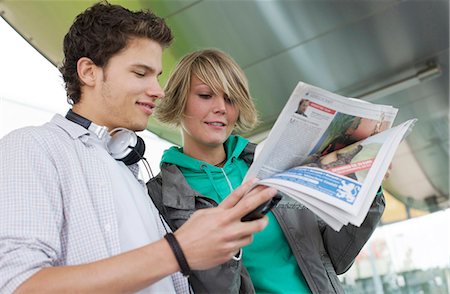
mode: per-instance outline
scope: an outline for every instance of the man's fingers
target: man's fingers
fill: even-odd
[[[241,218],[247,214],[252,211],[260,205],[268,201],[277,194],[277,189],[261,186],[254,189],[250,192],[229,211],[228,214],[230,218]]]
[[[251,179],[243,184],[235,190],[219,204],[219,208],[220,207],[225,209],[234,207],[243,197],[245,194],[253,185],[257,180],[258,179]]]
[[[238,230],[242,233],[239,234],[238,241],[239,247],[243,247],[249,244],[253,241],[253,234],[254,234],[263,230],[268,224],[269,220],[267,216],[265,216],[261,218],[250,222],[241,222]]]

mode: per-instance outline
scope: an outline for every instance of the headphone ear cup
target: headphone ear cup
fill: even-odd
[[[136,135],[136,133],[132,131],[126,129],[120,128],[121,129],[116,129],[111,132],[111,137],[107,143],[107,147],[108,151],[114,159],[124,162],[127,165],[131,165],[137,162],[142,159],[145,152],[145,144],[142,138]]]
[[[131,151],[123,158],[118,160],[122,161],[127,165],[132,165],[136,163],[143,158],[145,151],[145,144],[142,138],[136,135],[137,141],[135,146],[133,147],[130,146]]]

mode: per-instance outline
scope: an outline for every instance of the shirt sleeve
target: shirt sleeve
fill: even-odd
[[[0,293],[11,293],[26,280],[42,268],[54,265],[61,254],[61,247],[60,232],[62,228],[63,214],[59,181],[59,177],[51,156],[36,128],[28,128],[15,131],[0,140],[0,268]]]

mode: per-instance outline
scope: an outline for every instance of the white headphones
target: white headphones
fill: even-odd
[[[117,128],[109,132],[110,138],[107,140],[106,145],[107,150],[111,156],[115,159],[123,162],[127,165],[131,165],[136,163],[143,158],[145,151],[145,144],[142,138],[136,135],[136,133],[125,128]],[[103,126],[99,126],[89,120],[74,112],[70,109],[66,115],[66,118],[71,121],[80,125],[96,134],[101,139],[108,133],[108,129]]]

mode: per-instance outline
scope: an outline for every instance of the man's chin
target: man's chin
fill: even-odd
[[[146,123],[144,124],[139,124],[131,125],[126,129],[128,129],[135,132],[139,132],[145,130],[147,128],[147,124]]]
[[[148,125],[149,119],[151,117],[147,116],[146,118],[141,120],[138,122],[137,123],[134,131],[137,131],[135,132],[146,130]]]
[[[146,130],[146,127],[139,127],[132,130],[135,132],[140,132]]]

